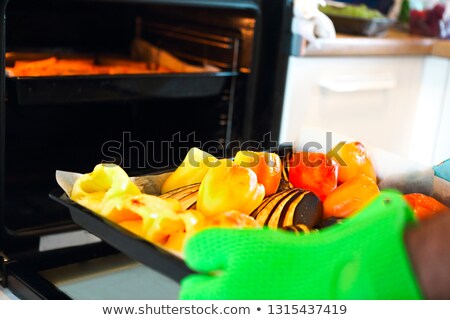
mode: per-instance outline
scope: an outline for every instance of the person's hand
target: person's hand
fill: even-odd
[[[238,230],[234,229],[205,229],[189,240],[185,249],[185,255],[188,266],[201,273],[188,276],[182,281],[180,295],[181,299],[415,299],[421,296],[409,262],[403,239],[405,224],[414,222],[413,214],[400,195],[392,192],[383,192],[370,205],[353,217],[345,219],[342,223],[316,232],[298,235],[279,230],[259,229]]]

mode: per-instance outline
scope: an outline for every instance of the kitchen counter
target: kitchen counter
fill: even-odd
[[[303,41],[301,51],[303,56],[384,56],[407,55],[432,55],[442,57],[450,58],[450,41],[421,37],[408,34],[408,33],[395,30],[389,30],[387,34],[381,37],[368,37],[345,35],[339,34],[336,39],[318,39],[319,47],[308,45]]]

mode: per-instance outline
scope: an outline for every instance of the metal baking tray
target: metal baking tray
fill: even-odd
[[[118,225],[102,217],[72,201],[68,197],[60,188],[49,193],[50,198],[68,208],[74,223],[96,236],[133,259],[174,280],[178,282],[186,276],[195,272],[186,266],[183,260],[155,245],[137,236]]]
[[[378,36],[382,35],[394,24],[393,20],[386,18],[375,18],[369,19],[336,15],[326,14],[332,21],[335,27],[336,32],[340,33],[356,35],[371,36]]]
[[[73,222],[82,228],[88,231],[131,258],[157,271],[178,282],[186,276],[195,272],[188,267],[182,259],[130,232],[119,225],[114,223],[71,200],[61,188],[51,191],[49,197],[58,203],[68,208]],[[292,143],[283,143],[274,150],[268,150],[266,151],[278,153],[281,159],[292,153]],[[169,172],[173,169],[151,173],[156,175]]]
[[[218,72],[214,73],[183,73],[128,75],[94,75],[72,76],[24,77],[6,77],[6,87],[8,102],[18,105],[47,105],[98,102],[113,102],[150,99],[182,99],[215,96],[221,93],[228,79],[238,74],[234,72]]]

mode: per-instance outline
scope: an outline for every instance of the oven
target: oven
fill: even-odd
[[[49,198],[48,192],[56,188],[55,171],[89,172],[99,162],[113,162],[121,165],[130,174],[159,171],[179,164],[190,147],[201,146],[217,156],[229,156],[234,143],[245,141],[263,142],[258,146],[265,149],[271,141],[277,141],[280,128],[287,64],[291,48],[292,1],[288,0],[97,0],[93,1],[73,0],[1,0],[2,15],[0,53],[3,57],[0,78],[0,269],[1,284],[20,298],[31,299],[175,299],[180,284],[135,261],[74,224],[67,210]]]

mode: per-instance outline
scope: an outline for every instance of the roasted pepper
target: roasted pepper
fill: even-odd
[[[328,194],[329,194],[337,187],[338,166],[336,162],[332,159],[327,158],[325,154],[321,153],[303,152],[297,152],[299,153],[294,153],[289,161],[289,180],[293,185],[295,187],[311,191],[319,197],[321,201],[324,201]]]
[[[323,204],[324,208],[323,214],[324,214],[323,218],[326,219],[332,217],[345,218],[354,214],[367,204],[379,194],[379,190],[377,185],[373,179],[364,174],[360,174],[337,187],[325,200]]]
[[[187,154],[185,158],[178,168],[166,179],[161,188],[161,193],[163,194],[170,191],[178,188],[196,183],[200,183],[206,174],[210,167],[214,166],[217,160],[214,156],[197,148],[191,148]]]
[[[412,208],[416,216],[420,220],[425,219],[434,215],[448,210],[446,206],[432,197],[423,194],[417,193],[409,194],[404,195],[405,200],[407,201]]]
[[[224,213],[207,216],[205,224],[208,227],[214,227],[235,228],[258,228],[262,226],[252,217],[246,214],[242,213],[238,211],[229,211]]]
[[[145,231],[144,238],[151,242],[162,246],[168,249],[174,250],[177,252],[182,252],[183,247],[186,240],[204,227],[204,215],[194,209],[177,214],[169,214],[171,213],[157,215],[151,226]]]
[[[265,188],[265,196],[268,196],[277,192],[281,177],[281,161],[279,156],[275,153],[263,152],[243,151],[239,151],[236,155],[234,159],[234,164],[249,168],[257,174],[258,183],[263,184]]]
[[[155,244],[180,252],[186,239],[204,227],[204,216],[199,212],[194,210],[182,211],[179,201],[172,199],[162,199],[155,196],[144,194],[133,196],[123,196],[114,198],[107,202],[100,214],[136,234]]]
[[[331,151],[328,154],[329,158],[334,156],[339,165],[338,176],[338,183],[343,183],[350,180],[361,173],[373,179],[376,183],[377,180],[375,170],[363,144],[359,142],[348,142],[343,145],[339,144]]]
[[[235,165],[231,165],[226,161],[222,161],[219,166],[211,168],[204,178],[200,186],[197,204],[197,209],[207,216],[234,210],[249,214],[262,202],[265,194],[264,186],[258,183],[256,174],[250,169]]]
[[[139,189],[130,179],[125,171],[117,165],[111,164],[98,164],[91,173],[85,174],[78,178],[75,182],[70,196],[72,200],[97,213],[101,211],[106,202],[118,196],[127,195],[137,195],[141,193]]]
[[[125,195],[111,199],[105,203],[103,207],[99,213],[106,218],[117,223],[129,220],[142,220],[144,223],[144,228],[148,228],[153,222],[155,214],[165,214],[166,212],[173,213],[179,212],[182,210],[179,201],[172,199],[162,199],[155,196],[144,194],[129,196]]]

